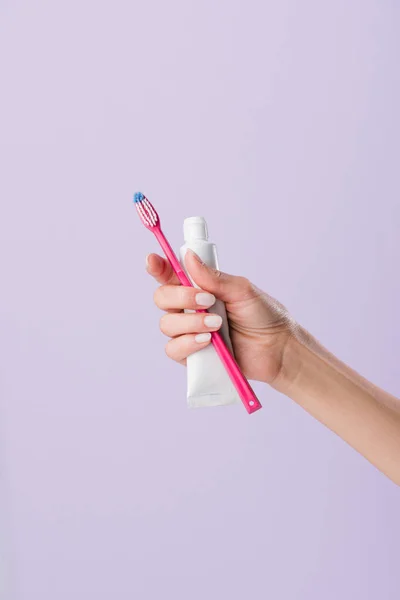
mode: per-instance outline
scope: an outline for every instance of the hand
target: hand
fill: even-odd
[[[207,267],[192,252],[186,254],[186,266],[192,278],[201,289],[180,286],[168,262],[155,254],[148,256],[147,270],[162,285],[155,292],[155,303],[167,313],[161,318],[160,329],[171,338],[166,347],[167,355],[184,365],[188,356],[210,343],[210,332],[219,329],[218,321],[207,323],[206,318],[218,316],[210,314],[183,314],[183,309],[199,309],[212,307],[216,297],[225,302],[235,356],[245,375],[250,379],[266,382],[290,397],[317,419],[332,430],[400,485],[400,401],[362,378],[328,352],[307,332],[292,320],[284,307],[243,278],[220,273]]]
[[[181,286],[168,261],[158,255],[152,254],[147,258],[147,271],[162,285],[156,290],[154,298],[156,305],[167,313],[161,317],[160,330],[172,339],[167,343],[166,352],[169,357],[185,365],[187,356],[208,345],[211,337],[210,332],[218,330],[221,324],[221,318],[211,312],[207,315],[182,313],[183,309],[209,309],[214,303],[216,297],[225,302],[235,357],[247,378],[273,384],[283,375],[284,355],[286,346],[292,334],[293,322],[284,307],[275,300],[258,289],[245,278],[225,274],[207,267],[193,252],[189,251],[186,256],[186,266],[192,278],[201,289]]]

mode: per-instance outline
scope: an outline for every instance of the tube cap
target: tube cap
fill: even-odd
[[[207,226],[205,218],[196,216],[198,217],[190,217],[185,219],[183,225],[184,241],[189,242],[195,240],[201,240],[208,241],[208,233]]]

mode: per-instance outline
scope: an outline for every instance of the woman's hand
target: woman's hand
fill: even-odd
[[[160,323],[161,331],[172,339],[166,345],[166,354],[175,361],[185,364],[187,356],[208,345],[211,338],[210,332],[218,330],[221,325],[221,318],[211,312],[216,297],[225,303],[228,317],[232,342],[236,359],[247,378],[272,384],[277,382],[285,370],[283,366],[286,345],[292,334],[293,324],[285,308],[275,300],[259,290],[245,278],[225,274],[209,268],[192,252],[188,251],[186,258],[186,266],[192,278],[201,289],[181,286],[168,261],[152,253],[147,259],[147,271],[162,285],[156,290],[154,298],[156,305],[167,313],[162,316]],[[196,313],[184,314],[183,309],[211,309],[209,314]]]
[[[167,355],[184,364],[187,357],[210,342],[210,332],[218,329],[220,324],[215,314],[184,314],[182,309],[212,308],[216,297],[225,302],[236,359],[247,378],[272,384],[274,388],[290,397],[317,419],[336,433],[400,486],[400,401],[361,377],[327,351],[314,338],[291,319],[284,307],[243,278],[224,274],[208,268],[193,253],[187,252],[186,263],[189,273],[201,289],[180,286],[168,262],[154,254],[148,257],[148,270],[161,284],[154,296],[158,307],[166,311],[161,320],[161,330],[172,339],[167,344]]]

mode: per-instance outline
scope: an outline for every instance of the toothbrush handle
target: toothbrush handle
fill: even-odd
[[[262,406],[234,358],[227,347],[220,333],[218,332],[212,332],[212,342],[217,353],[220,358],[238,393],[248,413],[250,414],[259,410]],[[154,233],[171,265],[182,285],[192,287],[193,286],[183,269],[173,250],[165,236],[159,227],[153,230]],[[204,310],[196,312],[208,312]]]
[[[250,414],[259,410],[262,406],[246,378],[241,371],[239,366],[227,347],[220,333],[215,331],[212,335],[212,342],[216,351],[225,367],[248,413]]]
[[[153,231],[171,265],[174,271],[179,279],[180,283],[184,286],[193,287],[193,286],[183,269],[173,250],[168,241],[163,233],[160,228],[154,228]]]

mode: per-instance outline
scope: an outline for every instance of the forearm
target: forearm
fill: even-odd
[[[400,402],[382,390],[371,384],[330,354],[304,331],[300,331],[290,339],[286,347],[282,372],[275,385],[276,389],[290,397],[317,419],[337,434],[395,482],[400,485]]]

